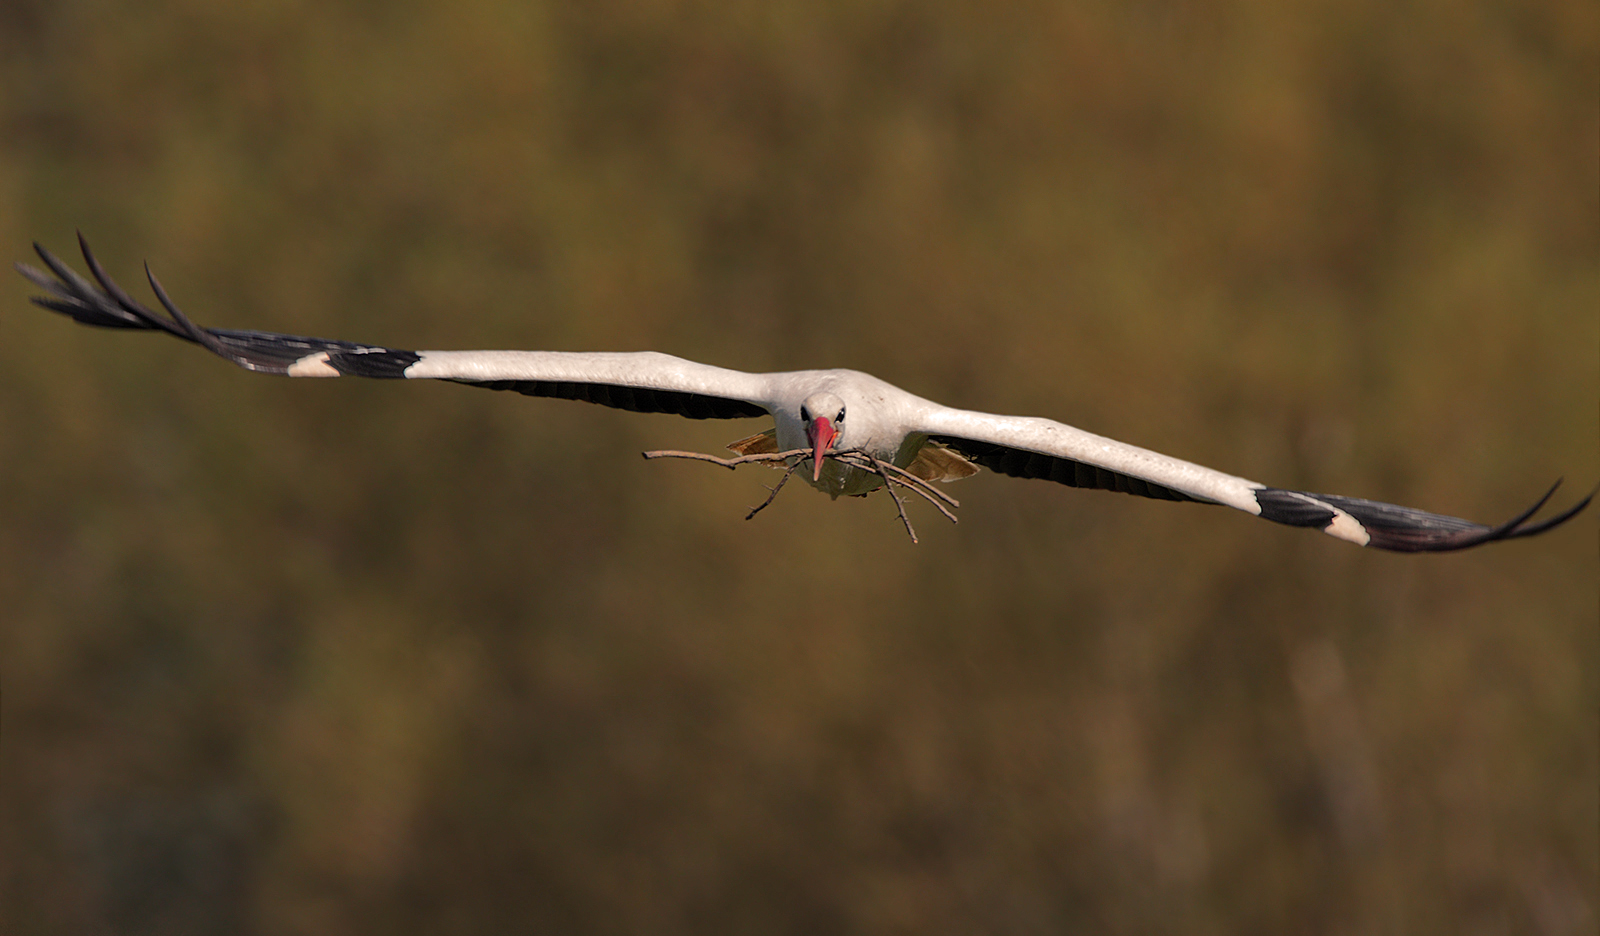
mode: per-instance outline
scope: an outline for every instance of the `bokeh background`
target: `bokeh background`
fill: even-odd
[[[831,502],[802,486],[747,524],[768,472],[640,460],[643,448],[716,449],[762,422],[700,423],[441,385],[263,379],[166,338],[85,330],[31,306],[15,277],[0,309],[0,906],[9,933],[1593,933],[1600,876],[1600,576],[1594,511],[1542,539],[1448,556],[1385,555],[1230,512],[985,476],[960,483],[960,525],[913,507],[923,543],[910,545],[885,498]],[[0,12],[0,255],[22,261],[35,238],[70,257],[77,228],[139,295],[144,259],[197,321],[427,348],[655,349],[745,370],[854,366],[951,405],[1056,418],[1252,478],[1498,521],[1565,473],[1564,504],[1600,479],[1600,8],[1591,2],[799,3],[786,0],[626,3],[12,0]]]

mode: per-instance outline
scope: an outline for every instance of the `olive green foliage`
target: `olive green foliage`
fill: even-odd
[[[965,504],[958,527],[913,504],[922,544],[909,544],[886,497],[832,502],[796,484],[746,524],[773,472],[640,460],[643,448],[716,449],[762,422],[699,423],[443,385],[258,378],[165,337],[86,330],[27,304],[28,285],[12,278],[0,309],[0,908],[7,933],[1585,933],[1600,914],[1600,582],[1593,511],[1546,537],[1449,556],[1386,555],[1226,511],[981,475],[950,488]],[[145,259],[198,322],[428,348],[653,349],[743,369],[855,366],[953,406],[1048,416],[1273,484],[1377,498],[1492,522],[1513,513],[1564,472],[1566,504],[1600,478],[1595,411],[1600,394],[1600,8],[1593,3],[810,3],[764,0],[621,3],[20,0],[0,7],[0,255],[23,261],[34,238],[69,256],[76,227],[136,294]]]

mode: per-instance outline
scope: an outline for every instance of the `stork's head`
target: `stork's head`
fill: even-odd
[[[819,392],[807,397],[800,410],[800,416],[805,428],[808,443],[813,451],[813,482],[820,480],[823,458],[835,445],[843,434],[846,411],[844,402],[836,395],[830,392]]]

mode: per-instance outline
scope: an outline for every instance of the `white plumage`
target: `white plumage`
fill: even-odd
[[[1593,494],[1556,516],[1531,526],[1526,522],[1556,490],[1510,521],[1495,527],[1381,502],[1278,489],[1041,418],[1000,415],[950,408],[914,395],[864,372],[840,369],[755,374],[702,364],[656,352],[408,351],[327,339],[197,327],[173,304],[152,275],[149,282],[169,316],[157,314],[131,298],[106,275],[80,236],[84,257],[97,282],[89,282],[36,243],[36,251],[55,276],[20,263],[16,269],[51,295],[34,298],[36,303],[92,326],[161,330],[202,345],[248,369],[292,376],[439,379],[539,396],[575,399],[641,412],[666,412],[696,418],[774,417],[769,445],[754,437],[735,444],[741,452],[809,450],[812,470],[801,476],[831,496],[867,494],[885,482],[881,474],[827,455],[854,452],[934,479],[949,480],[974,472],[968,463],[1010,475],[1052,480],[1071,486],[1114,490],[1153,498],[1221,504],[1280,523],[1310,527],[1359,544],[1400,551],[1444,551],[1541,533],[1570,519],[1588,504]]]

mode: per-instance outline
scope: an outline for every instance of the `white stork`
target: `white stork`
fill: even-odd
[[[146,266],[150,286],[169,316],[158,315],[129,296],[106,275],[80,234],[80,245],[96,286],[38,244],[34,247],[55,278],[32,266],[15,264],[20,273],[49,294],[32,301],[89,326],[163,331],[193,342],[249,370],[298,377],[432,378],[536,396],[580,400],[637,412],[676,414],[697,419],[773,416],[775,428],[729,446],[742,455],[806,450],[789,461],[810,461],[809,483],[832,496],[865,494],[888,482],[882,462],[926,480],[954,480],[984,468],[1016,477],[1049,479],[1069,486],[1110,490],[1159,499],[1224,505],[1282,524],[1312,528],[1361,545],[1396,551],[1445,551],[1538,534],[1565,522],[1587,506],[1595,492],[1558,515],[1530,526],[1528,521],[1554,494],[1554,486],[1530,508],[1497,527],[1371,500],[1279,489],[1090,433],[1049,419],[989,414],[947,407],[908,393],[867,373],[843,369],[750,373],[701,364],[657,352],[413,351],[317,338],[197,327],[175,306]]]

